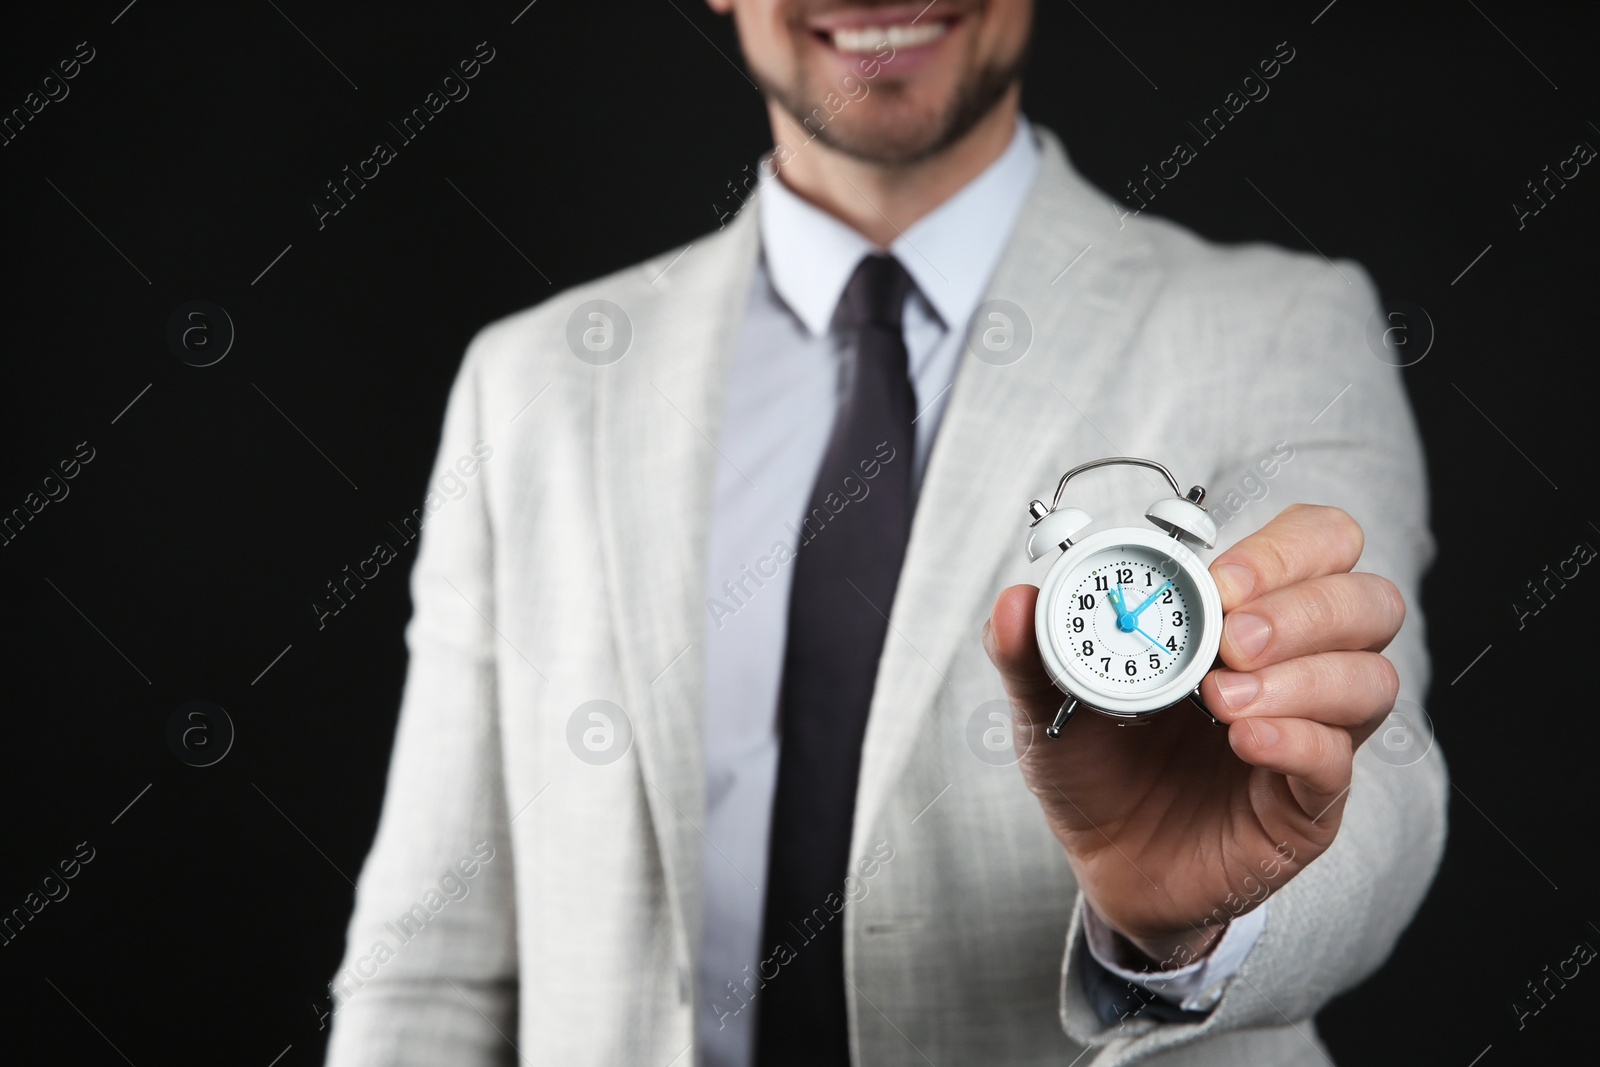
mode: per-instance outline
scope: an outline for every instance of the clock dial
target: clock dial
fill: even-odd
[[[1186,570],[1167,554],[1139,545],[1121,545],[1096,552],[1082,561],[1060,585],[1055,615],[1059,647],[1066,652],[1068,665],[1099,692],[1133,697],[1169,684],[1193,658],[1200,626],[1200,597]]]

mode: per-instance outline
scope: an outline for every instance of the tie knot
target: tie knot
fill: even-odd
[[[905,300],[916,285],[905,269],[892,255],[874,254],[865,257],[860,261],[846,287],[841,305],[847,323],[854,329],[873,324],[900,331]]]

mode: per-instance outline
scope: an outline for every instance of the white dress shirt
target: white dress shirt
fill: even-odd
[[[764,178],[757,199],[762,250],[736,347],[727,396],[709,547],[704,724],[706,791],[704,866],[705,905],[697,1015],[699,1041],[707,1067],[747,1067],[753,1055],[756,989],[770,823],[779,751],[777,712],[796,536],[838,409],[846,339],[834,327],[835,311],[859,259],[880,250],[856,231],[799,197],[778,178]],[[959,365],[969,323],[1000,260],[1037,169],[1039,150],[1025,121],[1001,156],[966,186],[899,236],[888,248],[917,284],[904,309],[903,328],[917,410],[912,489],[917,491]],[[1234,923],[1213,955],[1169,976],[1174,982],[1163,987],[1108,963],[1107,936],[1090,940],[1091,951],[1109,969],[1190,1008],[1238,967],[1260,929],[1262,908]]]

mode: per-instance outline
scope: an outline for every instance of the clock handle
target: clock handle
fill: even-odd
[[[1143,467],[1159,472],[1172,488],[1175,495],[1183,498],[1183,490],[1168,468],[1154,460],[1123,456],[1114,456],[1089,461],[1079,465],[1066,472],[1058,483],[1051,506],[1051,510],[1059,507],[1065,487],[1071,479],[1084,472],[1111,465],[1130,465]]]

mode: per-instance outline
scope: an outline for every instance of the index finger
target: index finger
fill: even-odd
[[[1222,553],[1208,568],[1219,587],[1224,612],[1230,611],[1266,593],[1312,578],[1348,572],[1357,562],[1364,546],[1364,536],[1359,524],[1346,512],[1336,507],[1296,504],[1287,508],[1257,532],[1248,536]]]

